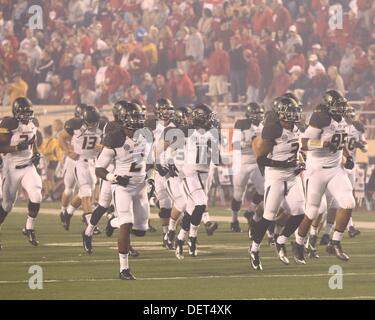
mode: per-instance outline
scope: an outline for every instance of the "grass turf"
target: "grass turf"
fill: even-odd
[[[155,219],[151,223],[158,228],[158,232],[148,234],[143,238],[133,238],[133,244],[141,253],[140,257],[130,258],[130,266],[138,281],[118,281],[118,258],[116,248],[116,235],[109,239],[103,234],[94,237],[94,253],[90,255],[84,254],[81,243],[81,233],[83,226],[78,213],[73,217],[70,232],[65,231],[59,224],[58,215],[41,214],[38,218],[36,230],[40,246],[33,248],[20,231],[25,221],[25,214],[15,213],[9,215],[2,228],[2,243],[4,247],[0,254],[0,299],[205,299],[306,299],[375,298],[375,232],[371,229],[362,229],[361,236],[351,239],[345,236],[343,246],[352,259],[345,263],[325,254],[324,247],[319,247],[320,259],[307,261],[307,266],[297,266],[292,260],[290,243],[288,244],[290,265],[285,267],[276,257],[274,249],[263,243],[261,253],[264,271],[256,272],[250,269],[247,251],[248,242],[245,224],[240,225],[245,232],[239,233],[230,233],[228,222],[221,222],[218,231],[209,238],[201,226],[199,236],[199,256],[193,259],[186,254],[184,261],[179,261],[175,258],[174,253],[161,247],[161,228]],[[43,269],[43,290],[29,290],[28,280],[31,275],[28,271],[31,265],[40,265]],[[328,281],[331,276],[328,272],[331,265],[340,265],[343,269],[343,290],[329,290]],[[374,215],[367,213],[358,213],[355,217],[356,221],[374,221]],[[229,216],[229,210],[210,208],[211,215]],[[57,204],[48,204],[49,208],[58,208]],[[104,230],[105,218],[99,226]]]

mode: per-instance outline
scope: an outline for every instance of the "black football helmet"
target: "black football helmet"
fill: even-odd
[[[200,104],[194,107],[192,114],[192,122],[193,126],[197,129],[202,128],[208,130],[212,128],[219,128],[220,124],[217,118],[215,113],[211,111],[211,109],[205,104]]]
[[[353,122],[356,116],[356,111],[354,107],[350,104],[348,104],[345,111],[344,116],[347,121],[351,123],[352,122]]]
[[[83,111],[82,119],[84,123],[88,129],[94,128],[98,125],[100,118],[99,112],[97,110],[94,106],[90,106],[86,105]]]
[[[324,104],[327,108],[329,113],[333,116],[338,116],[342,117],[343,116],[348,105],[348,102],[346,98],[342,96],[342,94],[335,90],[330,90],[326,91],[323,97]]]
[[[290,98],[296,101],[298,105],[302,108],[302,103],[298,97],[292,92],[288,92],[286,93],[282,96],[289,98]]]
[[[83,112],[84,110],[87,106],[86,104],[82,103],[75,105],[74,116],[76,118],[80,118],[81,120],[83,116]]]
[[[146,106],[141,100],[137,99],[132,99],[131,102],[139,105],[140,107],[141,105],[142,111],[146,114],[147,112],[147,108]]]
[[[256,125],[259,125],[260,122],[263,121],[264,117],[264,108],[257,103],[253,102],[250,102],[246,107],[245,116],[250,120]]]
[[[192,108],[188,106],[183,106],[185,107],[180,107],[175,110],[173,118],[173,123],[178,127],[182,127],[191,125],[191,120],[192,112],[193,112]]]
[[[135,130],[144,128],[145,120],[145,115],[140,105],[137,104],[132,102],[127,102],[120,110],[118,117],[119,117],[119,121],[124,128],[131,130]]]
[[[119,121],[118,120],[119,113],[121,109],[122,108],[127,104],[127,101],[124,100],[121,100],[117,101],[114,105],[112,109],[112,113],[115,121]]]
[[[166,121],[168,120],[172,120],[173,115],[174,111],[174,107],[172,103],[169,99],[163,98],[159,99],[158,99],[155,106],[155,114],[158,119]]]
[[[12,111],[14,118],[15,118],[20,122],[24,124],[28,124],[33,118],[33,107],[32,103],[28,98],[24,97],[19,97],[14,100],[14,101],[12,105]]]
[[[301,122],[301,118],[302,110],[295,100],[287,97],[282,97],[282,98],[278,100],[276,105],[275,106],[277,109],[277,113],[279,120],[286,122],[297,123]]]

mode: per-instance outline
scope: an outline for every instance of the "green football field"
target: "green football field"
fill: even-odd
[[[249,268],[247,232],[237,233],[229,232],[229,210],[211,208],[210,214],[219,221],[219,228],[213,236],[207,237],[203,225],[199,231],[199,257],[191,258],[186,253],[184,261],[179,261],[175,258],[174,253],[161,247],[161,228],[156,218],[152,218],[152,224],[159,229],[156,233],[147,234],[144,238],[133,238],[133,245],[141,252],[140,256],[130,260],[130,266],[138,281],[118,281],[118,259],[116,247],[116,233],[111,239],[102,234],[94,237],[94,251],[92,255],[88,255],[83,252],[80,235],[83,228],[78,211],[73,218],[70,231],[65,231],[59,223],[57,204],[44,204],[38,219],[36,228],[40,246],[32,247],[21,233],[26,218],[24,204],[18,204],[14,212],[9,215],[1,230],[1,241],[4,249],[0,253],[0,300],[7,299],[332,299],[375,299],[375,214],[356,212],[355,219],[362,232],[360,236],[351,239],[346,235],[343,243],[346,251],[350,256],[350,261],[345,263],[325,254],[324,247],[319,247],[320,259],[308,260],[305,266],[296,265],[292,259],[289,248],[290,266],[285,266],[276,258],[275,251],[265,243],[262,246],[263,272],[256,272]],[[41,266],[43,273],[43,289],[29,289],[29,268],[34,265]],[[334,290],[329,287],[330,274],[329,270],[332,265],[342,266],[343,274],[343,288]],[[103,231],[107,220],[103,218],[100,227]],[[241,227],[246,230],[244,222]]]

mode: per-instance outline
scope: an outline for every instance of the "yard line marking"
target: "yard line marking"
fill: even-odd
[[[257,275],[217,275],[207,276],[185,277],[181,276],[177,277],[159,277],[141,278],[137,278],[137,280],[144,281],[184,280],[205,279],[235,278],[299,278],[322,277],[330,277],[331,275],[327,273],[315,274],[301,274],[297,275],[293,274],[281,274],[263,275],[258,273]],[[53,283],[76,282],[98,282],[119,281],[119,278],[87,278],[85,279],[47,279],[42,281],[45,283]],[[13,284],[28,283],[28,280],[0,280],[0,284]],[[374,273],[345,273],[345,276],[371,276],[375,275],[375,271]]]

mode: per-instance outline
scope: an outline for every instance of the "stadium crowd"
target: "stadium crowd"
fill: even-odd
[[[63,1],[53,0],[0,0],[0,98],[4,105],[10,104],[16,96],[27,95],[36,104],[74,104],[78,102],[93,104],[99,107],[122,98],[140,99],[147,103],[150,112],[157,98],[168,97],[177,105],[199,102],[218,103],[260,101],[266,102],[288,90],[292,90],[301,97],[305,105],[314,105],[327,87],[343,91],[352,100],[366,100],[365,109],[373,110],[375,91],[375,2],[371,0],[199,0],[67,0]],[[29,8],[33,4],[40,4],[43,14],[43,30],[28,29]],[[332,29],[329,22],[333,13],[338,14],[343,11],[342,28]],[[368,123],[375,122],[372,115],[365,119]]]

